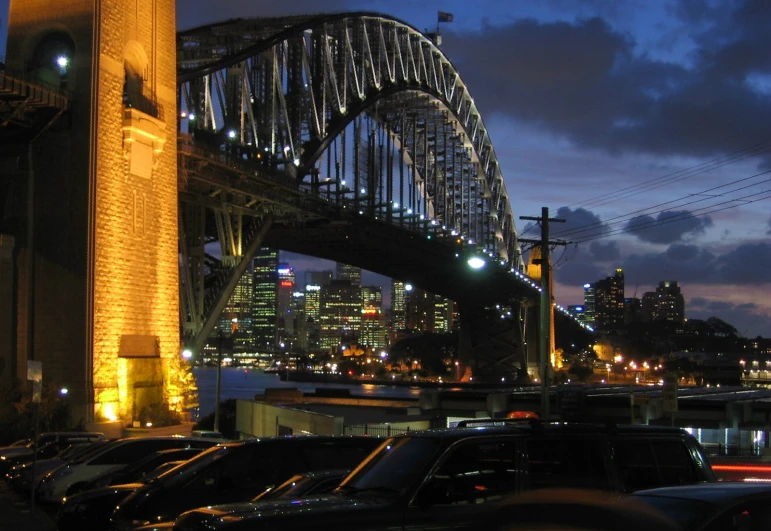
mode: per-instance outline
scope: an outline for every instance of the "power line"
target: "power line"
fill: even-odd
[[[574,203],[566,206],[570,208],[579,205],[594,207],[606,204],[675,182],[746,159],[756,156],[771,148],[771,141],[765,141],[744,149],[733,152],[690,167],[686,168],[634,185],[620,189],[616,191],[599,195],[584,201]],[[597,201],[606,201],[601,203]]]
[[[746,177],[734,180],[728,183],[703,190],[694,194],[689,194],[680,198],[641,209],[625,214],[613,217],[603,221],[595,222],[572,228],[555,234],[555,236],[563,237],[569,237],[598,228],[602,228],[620,223],[631,221],[635,214],[640,214],[647,211],[667,205],[680,202],[687,198],[706,194],[726,187],[753,179],[771,173],[771,169]],[[771,182],[771,179],[764,180],[740,187],[718,194],[675,205],[678,208],[720,197],[755,186]],[[657,211],[647,213],[647,215],[653,215],[666,212],[662,209]]]
[[[689,212],[661,220],[644,223],[636,226],[624,229],[618,229],[605,234],[594,236],[590,236],[576,242],[577,243],[584,243],[589,241],[593,241],[614,235],[634,232],[655,226],[663,225],[679,221],[686,219],[690,216],[698,217],[717,212],[756,202],[771,198],[771,190],[765,190],[761,192],[732,199]],[[755,199],[747,199],[762,194],[769,194]],[[730,205],[720,208],[713,208],[724,204]],[[728,204],[738,202],[736,201],[744,201],[741,204]],[[702,210],[706,210],[705,212],[699,212]],[[707,210],[711,208],[714,210]]]

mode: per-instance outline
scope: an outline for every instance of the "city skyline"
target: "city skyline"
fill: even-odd
[[[720,317],[745,337],[771,336],[771,303],[765,295],[771,283],[771,220],[767,202],[756,201],[768,195],[771,76],[766,52],[771,48],[771,4],[759,0],[706,3],[671,1],[508,2],[485,0],[470,3],[458,1],[308,0],[289,0],[276,4],[229,0],[218,2],[193,0],[177,2],[177,29],[238,17],[341,11],[375,11],[394,16],[422,30],[442,32],[441,49],[460,72],[482,114],[500,162],[520,235],[534,239],[539,232],[518,217],[537,215],[543,205],[567,223],[552,226],[552,236],[579,243],[554,251],[556,303],[565,306],[582,302],[582,284],[609,276],[618,266],[627,272],[627,291],[651,292],[660,280],[676,280],[685,293],[688,318]],[[283,260],[297,263],[296,270],[327,269],[323,262],[287,252]],[[0,0],[0,47],[5,45],[8,0]],[[364,271],[363,284],[390,286],[388,278]],[[453,23],[437,23],[437,11],[453,13]]]

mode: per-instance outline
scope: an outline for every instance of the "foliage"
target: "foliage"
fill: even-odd
[[[457,355],[458,338],[456,333],[443,334],[425,333],[403,339],[392,346],[389,353],[389,361],[394,362],[418,359],[422,368],[429,376],[445,376],[450,368],[446,365],[445,360],[450,359],[455,359]]]
[[[168,384],[165,390],[165,396],[164,398],[171,410],[178,413],[190,410],[199,406],[197,382],[193,373],[191,363],[181,356],[172,356],[168,361]]]
[[[237,439],[237,434],[235,429],[236,423],[236,399],[229,399],[220,403],[220,409],[219,430],[226,439]],[[213,430],[214,426],[214,413],[211,413],[194,425],[193,430]]]
[[[577,363],[572,363],[567,372],[573,377],[579,381],[583,382],[589,379],[589,378],[594,372],[591,364],[576,362]]]
[[[15,380],[9,385],[0,385],[0,445],[8,444],[22,438],[30,438],[34,436],[35,424],[35,411],[36,405],[32,401],[32,382]],[[44,382],[42,390],[41,400],[38,405],[39,433],[72,429],[70,422],[70,411],[66,400],[59,395],[57,386]]]
[[[180,413],[171,409],[168,403],[163,402],[161,403],[155,403],[142,409],[139,414],[138,419],[143,427],[148,423],[151,423],[152,427],[160,427],[176,425],[181,423]]]

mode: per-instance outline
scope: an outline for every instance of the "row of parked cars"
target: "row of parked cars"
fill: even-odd
[[[655,529],[753,530],[771,522],[771,485],[718,483],[700,444],[684,430],[666,427],[549,423],[534,421],[487,421],[464,423],[456,428],[414,432],[384,439],[364,436],[289,436],[229,442],[196,437],[165,437],[90,442],[82,452],[49,471],[36,488],[41,501],[60,504],[56,521],[60,531],[75,530],[149,531],[153,530],[210,531],[340,529],[516,529],[520,526],[548,524],[599,529],[615,518],[614,529],[632,530],[650,513],[671,527],[647,526]],[[635,515],[626,527],[617,519]]]

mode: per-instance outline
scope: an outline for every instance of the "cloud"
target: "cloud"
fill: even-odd
[[[561,207],[557,211],[555,218],[565,220],[565,222],[557,224],[555,223],[550,225],[551,234],[554,238],[561,239],[575,239],[586,237],[590,235],[594,237],[607,235],[610,230],[607,224],[604,223],[599,216],[583,208],[578,208],[573,210],[569,207]]]
[[[771,244],[767,243],[751,243],[741,245],[719,258],[716,263],[721,280],[728,283],[741,284],[758,284],[771,282]]]
[[[598,261],[605,262],[618,261],[621,255],[618,243],[614,241],[604,243],[595,241],[590,243],[589,250],[594,259]]]
[[[766,233],[767,235],[771,235],[771,218],[769,218],[769,220],[767,224],[768,225],[768,229]]]
[[[768,331],[771,331],[771,315],[757,311],[757,305],[751,303],[735,304],[729,302],[711,301],[698,297],[686,301],[686,314],[689,319],[696,319],[705,320],[711,317],[717,317],[737,328],[739,335],[746,337],[753,337],[758,334],[764,337],[769,337]]]
[[[655,59],[645,53],[629,35],[615,30],[605,19],[597,17],[573,22],[539,22],[528,18],[503,26],[485,26],[482,32],[446,34],[444,48],[460,71],[484,114],[499,113],[519,121],[535,124],[570,141],[578,147],[591,147],[612,153],[637,152],[670,155],[712,156],[748,147],[767,137],[767,125],[771,120],[771,99],[752,79],[769,73],[768,51],[771,47],[771,4],[763,0],[727,3],[732,9],[702,9],[697,20],[682,18],[684,34],[694,48],[689,65]],[[678,12],[684,18],[697,9],[687,1]]]
[[[649,215],[645,215],[634,217],[625,225],[624,229],[633,233],[639,240],[650,243],[667,244],[683,240],[685,235],[695,235],[704,233],[705,229],[713,225],[712,219],[708,216],[697,217],[686,210],[680,211],[668,211],[662,212],[655,218]]]

